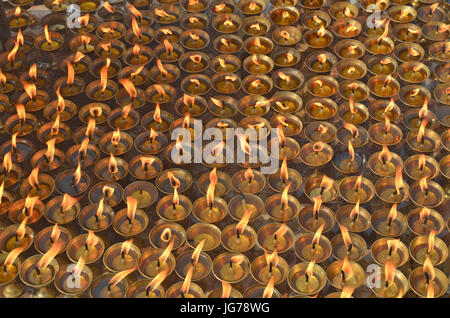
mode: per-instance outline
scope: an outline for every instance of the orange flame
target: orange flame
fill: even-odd
[[[117,163],[117,161],[113,155],[114,154],[110,153],[110,158],[108,166],[108,170],[111,174],[115,174],[119,171]]]
[[[271,267],[275,267],[278,265],[279,259],[277,249],[276,249],[272,252],[274,253],[268,254],[265,250],[264,252],[267,266]]]
[[[122,84],[125,89],[130,97],[133,99],[137,97],[137,91],[132,81],[127,78],[124,78],[118,81],[120,82],[118,83]]]
[[[4,172],[9,173],[11,171],[12,167],[12,156],[11,152],[8,152],[4,155],[3,160],[3,166]]]
[[[58,224],[55,224],[52,229],[50,237],[51,238],[51,242],[55,242],[58,241],[59,237],[60,237],[61,231],[58,226]]]
[[[222,293],[221,298],[229,298],[231,293],[232,287],[230,284],[223,281],[222,282]]]
[[[75,204],[78,200],[75,198],[66,193],[64,193],[63,198],[60,205],[60,209],[63,211],[65,211],[71,209]]]
[[[246,209],[246,210],[242,218],[238,223],[236,226],[236,230],[238,234],[242,234],[248,224],[252,211],[251,209]]]
[[[126,200],[127,206],[127,218],[131,224],[134,220],[134,218],[135,216],[138,203],[137,199],[131,196],[128,196]]]
[[[435,236],[437,233],[437,231],[433,230],[431,230],[431,231],[428,238],[428,244],[427,253],[429,254],[434,250],[435,240]]]
[[[86,27],[88,25],[90,16],[89,17],[89,13],[85,14],[84,16],[80,16],[78,19],[79,23]]]
[[[132,246],[133,240],[133,238],[122,243],[121,248],[120,254],[124,256],[124,255],[128,255],[129,252]]]
[[[114,8],[107,2],[104,2],[103,6],[108,12],[113,13],[115,12]]]
[[[17,229],[15,233],[18,239],[22,240],[25,236],[26,232],[26,224],[28,220],[28,217],[25,217],[22,221],[18,228]]]
[[[163,9],[161,9],[155,8],[154,11],[155,14],[160,17],[170,17],[170,15]]]
[[[166,76],[168,75],[168,72],[163,65],[161,61],[162,60],[157,59],[156,61],[158,70],[160,71],[161,75]]]
[[[39,188],[39,179],[38,181],[39,166],[36,166],[31,172],[28,178],[28,181],[31,187],[34,188],[34,187]]]
[[[167,260],[170,255],[171,252],[174,244],[174,240],[172,240],[168,245],[161,255],[158,258],[159,264],[164,264]]]
[[[181,182],[180,181],[173,173],[169,171],[167,174],[171,185],[174,189],[179,188],[181,186]]]
[[[396,267],[394,263],[390,260],[387,260],[385,264],[384,273],[385,277],[386,287],[388,287],[394,280],[396,271]]]
[[[424,178],[421,178],[419,182],[420,188],[422,192],[428,192],[428,190],[427,177],[422,177]]]
[[[47,23],[44,27],[44,32],[46,41],[50,44],[52,43],[52,40],[48,30],[48,26]]]
[[[79,161],[78,164],[74,174],[74,180],[73,180],[75,185],[76,185],[80,182],[81,178],[81,165]]]
[[[55,243],[57,244],[53,244],[49,250],[42,256],[36,265],[36,268],[40,269],[44,269],[47,268],[50,263],[56,256],[59,252],[62,247],[63,243]]]
[[[30,99],[34,100],[34,99],[36,96],[36,86],[34,83],[30,83],[24,80],[21,80],[21,82],[24,88],[25,92],[26,92]]]
[[[349,216],[352,221],[353,219],[353,223],[358,217],[360,212],[360,202],[359,197],[354,207],[351,211]]]
[[[133,267],[133,268],[119,272],[112,277],[108,284],[108,291],[110,291],[112,287],[113,288],[123,279],[128,275],[133,272],[137,269],[137,267]]]
[[[354,161],[355,157],[355,154],[353,146],[351,141],[349,139],[348,145],[348,149],[350,156],[350,161]]]
[[[275,275],[272,275],[269,281],[269,282],[265,288],[263,292],[263,294],[262,298],[271,298],[273,294],[274,290]]]
[[[348,259],[348,256],[345,256],[342,267],[341,272],[343,274],[343,278],[342,281],[344,282],[346,281],[353,276],[353,270],[351,264]],[[345,276],[345,280],[344,278]]]
[[[318,37],[322,37],[325,36],[326,32],[326,30],[323,24],[317,31],[317,35]]]
[[[402,169],[401,167],[397,167],[396,170],[395,178],[395,182],[396,194],[400,193],[402,186],[403,188],[404,182],[402,176]]]
[[[339,226],[344,242],[345,246],[348,251],[350,251],[352,247],[352,242],[347,228],[340,225]]]
[[[280,179],[285,183],[287,182],[289,178],[287,164],[287,160],[285,156],[283,159],[283,161],[280,170]]]
[[[19,247],[15,248],[9,252],[3,264],[3,266],[12,265],[19,255],[25,250],[26,246],[21,246],[23,247]]]
[[[15,57],[18,51],[19,47],[19,41],[15,41],[15,44],[11,50],[8,54],[7,58],[8,60],[11,64],[15,61]]]
[[[387,37],[389,30],[389,28],[390,20],[387,20],[385,24],[384,30],[380,37],[377,38],[378,43],[379,42],[382,41],[383,38]]]
[[[196,264],[197,263],[204,245],[206,241],[206,239],[203,239],[196,247],[193,253],[192,254],[191,258],[192,264]]]
[[[388,222],[388,224],[390,224],[396,219],[397,215],[397,205],[398,204],[394,203],[391,208],[387,218]]]

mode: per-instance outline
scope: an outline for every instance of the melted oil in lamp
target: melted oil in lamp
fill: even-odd
[[[25,218],[18,224],[14,224],[10,225],[3,229],[0,235],[0,247],[1,251],[9,253],[19,248],[23,251],[27,250],[33,243],[34,238],[34,234],[32,229],[26,225],[29,218]]]
[[[304,81],[304,77],[302,73],[297,70],[293,68],[284,68],[273,74],[272,79],[276,88],[283,90],[295,90],[299,89],[302,85]]]
[[[412,290],[420,297],[433,298],[442,296],[445,292],[445,286],[448,286],[448,278],[443,272],[438,269],[434,268],[434,267],[429,258],[427,258],[424,263],[423,267],[419,267],[415,269],[410,273],[409,278],[409,284]]]
[[[81,170],[81,166],[80,162],[75,170],[67,170],[60,173],[55,179],[56,190],[61,193],[67,193],[73,196],[82,194],[86,191],[90,184],[90,178],[85,172]]]
[[[113,58],[120,58],[125,51],[125,44],[119,40],[115,39],[111,39],[113,40],[103,40],[101,41],[96,45],[95,52],[99,57],[108,58],[106,57]]]
[[[155,110],[146,114],[146,115],[142,117],[141,124],[145,129],[150,130],[154,130],[158,132],[164,132],[168,130],[171,122],[173,122],[173,116],[169,113],[165,111],[161,111],[160,108],[159,103],[156,103]]]
[[[173,5],[164,5],[159,7],[155,7],[153,11],[153,17],[155,21],[161,24],[169,24],[177,22],[180,18],[182,14],[181,12],[181,8],[177,6]]]
[[[147,208],[155,203],[158,197],[158,192],[155,186],[149,182],[141,181],[136,181],[126,186],[123,195],[125,199],[129,196],[137,200],[137,208],[142,209]]]
[[[23,85],[25,92],[18,97],[17,102],[24,105],[27,111],[33,112],[38,111],[45,107],[45,106],[49,101],[49,96],[46,92],[41,90],[37,90],[36,84],[21,80],[21,84]]]
[[[103,263],[108,270],[112,272],[118,272],[130,269],[137,266],[139,259],[141,255],[139,248],[133,244],[133,238],[124,242],[120,242],[112,245],[106,250],[103,256]]]
[[[111,207],[104,204],[104,196],[97,204],[89,204],[83,208],[78,216],[78,220],[81,227],[86,230],[90,231],[99,232],[104,230],[110,227],[113,222],[114,212]]]
[[[43,214],[44,210],[44,205],[37,196],[33,197],[28,195],[26,198],[20,199],[15,201],[11,206],[8,212],[8,217],[11,222],[16,223],[21,223],[25,219],[27,219],[26,223],[32,224],[40,220]]]
[[[123,59],[126,64],[133,66],[140,66],[145,65],[150,62],[153,58],[153,53],[151,49],[147,47],[140,44],[135,44],[133,47],[125,51],[124,54]]]
[[[156,31],[155,38],[156,42],[161,43],[163,43],[166,39],[169,43],[174,44],[178,42],[180,38],[180,36],[183,31],[182,29],[176,26],[165,26],[160,28]]]
[[[60,123],[60,115],[57,116],[54,122],[49,122],[43,125],[38,129],[37,134],[38,139],[43,143],[45,143],[50,140],[55,139],[55,143],[61,143],[70,139],[71,132],[69,126],[64,123]]]
[[[91,99],[97,101],[106,101],[112,99],[116,93],[119,89],[117,83],[113,81],[108,79],[109,58],[106,58],[106,65],[103,66],[100,71],[100,80],[96,80],[89,83],[86,88],[86,95]]]
[[[322,26],[326,28],[330,23],[331,19],[330,17],[326,12],[318,10],[316,11],[307,11],[301,15],[301,21],[303,25],[306,29],[318,29],[322,27]]]
[[[242,254],[237,252],[226,252],[217,256],[214,260],[212,266],[213,274],[219,281],[223,281],[231,284],[239,282],[243,280],[248,276],[250,269],[250,263],[248,259]]]
[[[225,282],[221,282],[222,287],[215,289],[210,293],[209,292],[208,298],[243,298],[242,294],[237,290],[233,288],[232,287],[231,285]]]
[[[236,92],[240,89],[241,85],[241,81],[239,77],[233,73],[224,72],[220,72],[213,75],[211,79],[212,85],[214,89],[220,93],[225,94],[232,94]]]
[[[111,108],[107,105],[103,103],[89,103],[81,108],[78,116],[81,121],[89,126],[90,125],[96,125],[96,124],[100,125],[104,123],[107,119],[107,117],[111,111]],[[92,135],[87,137],[92,138]]]
[[[407,279],[401,271],[396,269],[396,265],[391,262],[392,261],[387,261],[385,265],[383,270],[379,272],[379,276],[377,279],[380,281],[379,286],[373,287],[372,290],[377,297],[386,298],[401,298],[408,292],[409,286]]]
[[[89,201],[92,203],[99,203],[102,198],[104,199],[104,203],[111,207],[114,207],[119,204],[122,199],[123,192],[123,188],[117,183],[111,182],[101,182],[94,185],[89,192]]]
[[[174,244],[172,239],[168,245],[165,249],[159,248],[149,248],[144,251],[139,259],[138,266],[138,270],[144,277],[154,279],[159,273],[165,273],[168,275],[172,273],[175,268],[175,258],[171,252]]]
[[[348,231],[356,233],[364,232],[370,228],[370,222],[371,216],[366,209],[360,207],[360,201],[356,201],[356,205],[347,205],[340,207],[336,213],[336,220],[338,225],[346,227]]]
[[[346,39],[339,41],[334,47],[334,51],[338,57],[343,58],[354,58],[358,59],[364,55],[366,51],[363,44],[359,41],[352,39]]]
[[[225,200],[215,195],[215,188],[218,181],[213,178],[208,187],[207,191],[206,196],[200,198],[196,200],[193,204],[193,215],[199,220],[208,223],[216,223],[220,221],[225,217],[228,212],[228,208],[227,204]]]
[[[262,54],[253,54],[245,59],[243,62],[243,66],[245,70],[251,74],[265,74],[269,72],[273,69],[274,65],[272,60],[267,56]]]
[[[335,261],[328,266],[326,270],[328,280],[331,285],[338,289],[342,289],[345,287],[357,288],[363,284],[365,280],[365,274],[363,269],[357,262],[351,261],[346,257],[342,260]]]
[[[148,82],[148,71],[145,67],[144,65],[138,66],[131,66],[133,65],[121,69],[121,70],[118,74],[118,80],[127,79],[131,81],[135,86],[140,86]]]
[[[276,92],[271,99],[271,107],[278,113],[288,114],[297,112],[303,105],[303,101],[299,95],[293,92]],[[293,117],[290,116],[284,116],[289,119]],[[275,118],[276,116],[272,117]]]
[[[165,290],[161,283],[165,280],[166,276],[166,272],[160,272],[154,279],[150,280],[138,280],[133,283],[129,286],[126,298],[165,298]]]
[[[305,108],[306,113],[312,118],[316,120],[327,120],[333,118],[337,111],[337,105],[332,99],[324,98],[312,98],[306,103]]]
[[[323,51],[316,51],[318,52],[313,52],[306,57],[306,62],[305,60],[306,66],[307,68],[315,73],[323,73],[330,72],[332,68],[336,63],[337,59],[332,53]]]
[[[423,207],[432,208],[438,206],[443,202],[444,198],[444,189],[437,183],[433,181],[427,181],[427,177],[425,176],[411,185],[410,190],[411,200],[417,205]]]
[[[104,21],[118,21],[122,20],[124,14],[122,8],[120,7],[115,7],[117,8],[112,7],[110,3],[106,1],[103,4],[102,8],[99,9],[98,14]],[[133,5],[129,4],[128,4],[127,8]],[[136,11],[138,10],[133,7]]]
[[[304,261],[309,262],[313,261],[316,263],[321,263],[328,259],[332,252],[332,248],[331,243],[326,236],[322,235],[322,232],[326,224],[322,223],[317,229],[316,232],[308,233],[301,234],[295,242],[294,247],[295,253],[297,257]]]
[[[89,34],[87,35],[77,35],[73,37],[69,44],[72,51],[80,52],[84,54],[88,54],[94,51],[96,46],[99,41],[94,35]]]
[[[263,190],[266,184],[266,180],[264,176],[258,171],[249,168],[247,169],[241,170],[235,174],[232,178],[232,184],[236,191],[240,192],[244,194],[256,194]]]
[[[11,11],[6,14],[6,17],[8,21],[9,28],[14,32],[18,30],[24,30],[28,27],[33,25],[35,22],[36,18],[32,15],[26,10],[22,11],[21,7],[17,6],[14,11]]]
[[[279,284],[285,280],[289,269],[289,265],[287,263],[283,258],[279,256],[276,250],[270,254],[265,251],[265,254],[258,257],[253,260],[250,270],[253,277],[258,283],[267,284],[271,281],[275,284]]]
[[[439,238],[435,237],[436,233],[435,231],[431,231],[429,236],[418,236],[413,239],[410,243],[409,249],[412,259],[418,263],[423,265],[427,258],[429,258],[429,260],[434,266],[438,266],[444,262],[445,262],[448,257],[448,248],[445,242]]]
[[[54,188],[54,182],[53,178],[49,175],[45,174],[39,174],[39,166],[36,166],[31,172],[27,179],[23,181],[20,187],[20,192],[22,196],[30,195],[39,197],[40,200],[44,200],[50,196],[53,192]]]
[[[185,71],[189,73],[197,73],[202,72],[208,68],[211,63],[208,55],[202,52],[198,51],[193,51],[195,52],[190,52],[183,54],[180,58],[179,64],[181,68]]]
[[[77,22],[75,25],[79,24],[79,27],[75,26],[75,28],[74,28],[69,29],[73,32],[81,34],[87,34],[93,32],[96,27],[97,22],[95,16],[91,16],[89,13],[85,13],[87,14],[78,17]]]
[[[324,226],[323,232],[327,232],[331,230],[335,223],[335,219],[333,213],[330,208],[329,208],[321,204],[323,201],[320,196],[318,196],[311,199],[315,203],[312,205],[308,204],[302,208],[298,216],[298,220],[300,227],[304,230],[308,232],[316,232],[323,224]]]
[[[325,143],[318,141],[320,142],[309,142],[302,146],[299,154],[302,161],[307,165],[311,167],[317,167],[322,166],[328,163],[333,157],[334,153],[332,147]]]
[[[23,292],[24,288],[17,278],[22,263],[18,257],[23,250],[22,248],[17,248],[9,253],[4,253],[0,254],[0,263],[2,264],[0,270],[0,285],[2,288],[2,296],[6,298],[16,298],[20,296]]]
[[[213,28],[220,33],[232,33],[237,32],[240,28],[242,24],[242,21],[238,15],[231,13],[222,13],[217,15],[213,18],[212,23]]]
[[[242,87],[245,92],[246,93],[250,95],[264,95],[270,92],[273,86],[273,82],[272,82],[271,78],[266,75],[262,75],[254,74],[255,75],[250,75],[245,78],[242,82]]]
[[[327,76],[316,76],[307,81],[305,85],[309,93],[315,97],[325,98],[328,97],[333,96],[336,92],[338,88],[338,82],[334,78]]]
[[[338,20],[333,23],[331,27],[332,31],[337,37],[346,38],[351,38],[355,37],[359,35],[362,29],[362,27],[360,23],[356,20],[352,19],[341,19],[343,20]]]
[[[208,46],[210,39],[208,33],[202,30],[193,29],[191,30],[187,30],[183,32],[180,36],[180,42],[182,46],[189,50],[201,50]],[[183,54],[181,46],[178,50],[182,53],[177,56]]]
[[[44,254],[55,244],[61,244],[58,254],[64,253],[66,249],[67,244],[72,238],[70,231],[65,228],[58,226],[58,223],[53,226],[45,228],[38,233],[34,242],[34,246],[39,253]]]
[[[360,94],[362,90],[358,90],[361,84],[357,84],[356,81],[348,84],[349,89],[343,88],[343,90],[354,90],[355,93],[349,93],[349,98],[348,102],[345,102],[339,106],[338,110],[338,114],[341,119],[346,122],[353,125],[359,125],[364,123],[368,119],[369,115],[368,109],[364,104],[356,102],[354,98],[360,96],[365,93]],[[341,88],[348,83],[344,82],[341,87]],[[354,89],[354,87],[358,87],[358,88]]]
[[[444,62],[449,59],[447,58],[450,56],[447,42],[441,41],[443,42],[437,42],[431,45],[430,46],[428,50],[429,51],[429,55],[437,61],[440,62]],[[436,66],[439,67],[439,66],[440,65]]]
[[[145,92],[147,97],[148,101],[157,105],[165,104],[170,102],[174,99],[175,95],[175,89],[174,87],[167,84],[153,84],[147,88]]]
[[[208,102],[208,109],[211,113],[217,117],[224,117],[226,118],[234,116],[237,112],[237,102],[234,98],[230,96],[220,95],[215,95],[214,97],[210,97],[210,102]]]
[[[104,22],[97,27],[96,29],[96,33],[97,37],[103,40],[109,40],[118,39],[122,38],[126,31],[125,27],[122,23],[114,21],[107,21],[109,22]]]
[[[33,46],[33,37],[30,35],[26,34],[24,35],[21,30],[22,29],[19,29],[15,38],[12,37],[7,40],[5,44],[5,49],[9,52],[13,50],[13,49],[23,54],[27,54],[28,53],[32,50]],[[17,48],[13,47],[17,46]]]
[[[29,141],[23,138],[17,138],[18,132],[11,135],[11,140],[4,142],[0,148],[0,152],[4,157],[10,151],[11,160],[17,163],[20,163],[30,158],[32,153],[34,152],[34,145]],[[11,166],[13,175],[17,176],[17,172],[21,168],[15,165]],[[13,179],[14,183],[18,179]],[[11,169],[8,169],[8,174]]]
[[[245,252],[253,248],[256,242],[256,233],[254,229],[247,225],[253,212],[251,209],[246,210],[242,219],[236,224],[232,224],[224,228],[221,237],[221,241],[224,247],[229,250],[235,252]]]
[[[264,17],[260,16],[254,16],[252,17],[248,17],[244,19],[242,29],[243,27],[243,32],[248,35],[253,36],[263,35],[267,33],[270,29],[271,25],[271,21]]]
[[[200,176],[197,184],[198,188],[201,193],[206,194],[208,189],[210,185],[215,183],[214,190],[216,196],[221,197],[225,196],[231,189],[231,178],[226,172],[219,171],[215,168],[208,173],[205,173]]]
[[[206,239],[202,239],[196,247],[194,251],[187,251],[181,254],[177,257],[175,269],[176,274],[181,278],[191,281],[198,281],[203,279],[208,276],[211,270],[212,261],[210,257],[205,253],[201,251],[203,247]]]
[[[123,132],[122,133],[119,128],[112,132],[107,133],[101,138],[99,142],[99,146],[100,150],[106,154],[110,154],[112,153],[115,155],[121,155],[128,152],[133,146],[133,142],[131,136]]]
[[[331,32],[327,30],[326,30],[324,26],[319,27],[321,28],[309,30],[304,34],[304,38],[305,44],[313,49],[320,49],[328,47],[333,41],[333,36]]]
[[[315,260],[311,260],[313,261],[299,263],[290,268],[287,278],[288,283],[290,288],[295,292],[303,296],[307,296],[317,294],[324,288],[327,281],[326,278],[326,274],[323,268],[316,264]]]
[[[169,245],[171,241],[174,241],[173,246],[173,250],[177,250],[179,248],[184,245],[186,238],[186,233],[183,227],[177,223],[163,222],[156,225],[151,229],[148,237],[151,245],[156,248],[160,248],[165,249]]]
[[[136,110],[132,109],[132,103],[125,105],[121,108],[117,108],[111,112],[108,116],[107,121],[108,125],[113,129],[130,130],[134,128],[139,123],[140,117],[139,113]],[[132,140],[125,135],[125,137],[127,140],[126,146],[129,146],[133,144]]]
[[[90,287],[90,296],[93,298],[124,298],[127,293],[128,287],[128,283],[125,277],[130,274],[136,270],[136,267],[133,268],[116,273],[115,275],[107,273],[103,274],[95,279],[92,283]]]
[[[293,26],[278,26],[272,33],[272,40],[277,44],[281,46],[293,46],[298,43],[301,39],[302,35],[301,31],[297,28]]]
[[[44,117],[49,121],[55,121],[59,115],[60,121],[64,122],[68,121],[74,117],[77,113],[77,107],[75,103],[63,97],[60,92],[60,88],[59,85],[56,89],[56,95],[58,99],[50,102],[45,107],[43,111]]]
[[[61,244],[56,243],[43,255],[34,255],[26,259],[22,264],[19,270],[19,277],[24,284],[33,288],[34,289],[33,296],[36,298],[55,298],[55,293],[54,289],[48,286],[54,279],[59,269],[58,263],[55,257],[61,248]]]
[[[418,61],[422,59],[425,54],[425,52],[423,48],[419,45],[415,43],[401,43],[397,45],[396,45],[393,52],[396,59],[402,62]],[[410,73],[407,77],[411,77]]]
[[[213,43],[214,48],[217,52],[225,54],[231,54],[239,52],[242,49],[243,45],[243,40],[239,37],[235,35],[231,34],[225,34],[216,38]]]
[[[285,5],[280,5],[282,6],[277,6],[272,9],[269,13],[271,20],[276,24],[282,26],[287,26],[295,24],[298,20],[300,16],[298,9],[293,6]]]
[[[434,130],[425,128],[427,126],[428,120],[425,118],[421,120],[419,129],[416,129],[409,132],[406,138],[407,143],[410,147],[412,149],[416,152],[428,153],[437,150],[440,146],[440,139],[438,134]]]
[[[157,157],[151,156],[145,156],[139,155],[141,156],[137,156],[130,160],[129,167],[130,174],[134,176],[136,179],[145,180],[149,180],[155,178],[163,169],[162,162]]]
[[[274,62],[275,66],[286,67],[292,67],[299,63],[301,56],[300,52],[299,51],[292,48],[287,47],[285,48],[280,48],[276,50],[272,53],[271,57]]]
[[[286,222],[291,220],[296,217],[300,210],[300,204],[296,198],[292,195],[288,194],[289,189],[291,185],[289,182],[284,188],[282,193],[275,194],[269,197],[266,201],[265,206],[266,210],[271,218],[277,221],[282,222]]]
[[[247,0],[239,3],[239,9],[246,15],[257,15],[264,11],[266,7],[266,1],[260,0]]]
[[[400,128],[395,125],[390,123],[389,117],[385,116],[385,123],[376,123],[369,127],[369,136],[370,140],[376,144],[382,145],[391,146],[398,144],[402,139],[403,134]]]
[[[46,24],[44,27],[44,33],[36,37],[34,41],[34,46],[39,49],[43,51],[51,52],[56,50],[62,47],[64,43],[64,39],[60,33],[48,30],[48,26]]]
[[[364,46],[365,46],[368,52],[374,55],[388,54],[392,51],[394,44],[393,42],[387,35],[389,31],[390,20],[386,20],[388,21],[384,23],[384,31],[380,36],[367,38],[364,42]]]
[[[378,234],[382,236],[393,237],[397,237],[402,235],[407,229],[406,218],[402,213],[397,210],[397,203],[395,203],[389,208],[385,208],[379,209],[374,213],[372,214],[371,225],[374,231]]]
[[[337,193],[335,181],[329,177],[324,174],[317,175],[313,175],[307,179],[304,185],[305,195],[312,201],[314,201],[314,198],[319,197],[316,201],[320,200],[324,203],[328,202],[333,201]]]
[[[208,25],[209,21],[207,15],[203,13],[190,13],[188,14],[183,16],[183,17],[180,22],[181,26],[185,29],[205,29]]]
[[[90,118],[88,122],[87,126],[83,126],[77,129],[73,134],[73,139],[76,144],[80,144],[84,141],[82,140],[89,138],[89,142],[93,145],[99,144],[98,143],[101,137],[105,132],[103,128],[101,128],[95,124],[95,120],[94,118]]]
[[[371,254],[374,261],[378,264],[384,266],[388,263],[390,263],[397,267],[403,266],[409,259],[408,247],[398,239],[395,239],[387,237],[384,237],[379,239],[374,242],[371,248]]]
[[[337,259],[342,259],[347,258],[352,261],[358,261],[362,259],[365,255],[367,250],[367,246],[365,240],[360,236],[356,234],[350,233],[344,226],[339,226],[341,234],[334,237],[331,241],[333,252],[333,256]]]
[[[32,64],[30,67],[28,72],[24,72],[20,77],[20,79],[21,83],[26,82],[31,82],[35,85],[37,89],[44,88],[47,86],[48,78],[48,73],[45,71],[37,68],[36,64]]]
[[[322,121],[313,121],[305,127],[305,136],[309,141],[316,142],[320,142],[329,143],[335,140],[336,134],[336,127],[328,122]]]
[[[408,226],[413,233],[417,235],[429,235],[433,230],[437,235],[444,229],[445,225],[444,219],[442,217],[438,212],[432,209],[425,207],[418,207],[410,212],[407,217],[408,221]]]
[[[55,197],[46,203],[45,206],[44,216],[49,222],[54,223],[61,225],[70,223],[77,217],[81,209],[80,205],[77,199],[66,193],[64,195]]]
[[[244,48],[247,53],[252,54],[268,54],[272,51],[273,47],[273,43],[269,38],[262,36],[254,36],[250,37],[244,41]]]
[[[439,164],[433,157],[422,154],[417,154],[419,155],[414,155],[409,157],[405,162],[404,169],[405,173],[412,179],[417,181],[423,178],[432,179],[438,175],[439,171]]]
[[[174,284],[168,289],[166,294],[166,298],[203,298],[205,297],[202,288],[198,285],[194,283],[191,283],[191,281],[190,276],[186,276],[186,277],[183,282],[179,282]]]
[[[403,168],[403,161],[401,157],[397,154],[389,151],[388,147],[384,144],[382,150],[371,155],[368,161],[368,166],[371,171],[377,175],[384,177],[385,176],[391,176],[395,175],[396,171],[396,167]]]
[[[63,265],[57,273],[54,281],[55,287],[60,293],[69,297],[78,297],[84,294],[90,286],[94,275],[92,271],[89,267],[85,265],[84,258],[81,256],[75,266],[72,264]],[[75,282],[79,282],[79,285],[75,284]]]
[[[174,65],[170,64],[167,64],[163,65],[161,61],[162,60],[157,59],[156,62],[156,66],[153,66],[150,70],[150,78],[156,82],[160,84],[166,83],[167,84],[175,81],[179,78],[180,74],[180,72],[179,68]]]
[[[332,4],[329,9],[329,13],[334,19],[339,20],[352,18],[356,18],[358,15],[358,8],[354,5],[350,3],[342,2],[335,2],[337,3]]]
[[[255,195],[251,194],[241,194],[232,198],[229,203],[229,214],[235,221],[240,221],[244,215],[246,210],[248,209],[252,211],[249,222],[254,221],[259,218],[264,211],[264,203],[261,198]]]
[[[346,174],[359,172],[363,164],[364,158],[359,154],[355,152],[352,144],[349,140],[348,147],[348,151],[339,153],[335,156],[332,162],[334,167],[339,171]]]
[[[387,11],[389,18],[395,23],[409,23],[413,21],[417,16],[417,12],[414,8],[407,6],[401,5],[397,5],[399,6],[394,6],[390,7]]]
[[[185,94],[195,95],[203,95],[209,92],[211,85],[209,77],[205,75],[201,74],[192,74],[185,77],[181,82],[181,88],[185,95],[183,96],[189,96]],[[176,102],[175,107],[181,114],[185,114],[186,110],[182,111],[185,106],[189,107],[188,111],[190,112],[193,117],[200,115],[196,109],[196,108],[200,108],[203,113],[206,109],[205,105],[200,106],[195,104],[195,98],[199,102],[206,105],[206,102],[203,98],[195,96],[194,100],[194,104],[191,103],[188,105],[185,104],[185,97],[181,98]],[[183,106],[178,106],[177,104],[181,104]],[[192,103],[192,97],[190,101]]]
[[[213,15],[216,15],[226,13],[231,13],[235,11],[236,9],[236,4],[233,2],[226,0],[215,0],[214,2],[213,0],[209,7],[210,11]]]
[[[186,243],[191,247],[195,249],[200,248],[199,245],[202,244],[202,251],[211,251],[217,248],[220,244],[221,240],[220,241],[221,230],[216,226],[211,224],[205,223],[198,223],[189,227],[186,232]]]
[[[434,89],[434,95],[437,100],[441,103],[446,105],[450,105],[450,85],[447,83],[445,83],[438,86]]]
[[[110,157],[102,159],[95,164],[94,172],[97,177],[102,180],[107,181],[117,181],[123,179],[128,173],[128,163],[124,159],[120,158],[115,158],[113,154],[114,153],[110,153]]]
[[[277,138],[272,138],[269,144],[269,148],[272,153],[270,154],[275,158],[281,160],[285,159],[290,160],[294,158],[299,154],[300,150],[300,146],[296,140],[290,137],[286,138],[283,132],[282,124],[278,124],[277,129]],[[279,149],[273,153],[275,146]]]
[[[397,68],[398,63],[395,59],[389,56],[383,56],[379,55],[381,56],[375,56],[369,59],[367,63],[367,68],[369,72],[375,75],[390,75],[394,73]]]
[[[266,254],[267,252],[272,253],[276,252],[279,253],[283,253],[287,251],[292,247],[294,239],[294,235],[292,231],[289,227],[284,224],[278,223],[269,223],[260,228],[257,234],[257,240],[260,247],[262,247]]]
[[[391,121],[396,121],[399,119],[401,112],[400,108],[395,102],[392,97],[389,101],[385,100],[379,100],[374,102],[370,104],[369,109],[369,114],[371,118],[377,121],[384,121],[386,116]]]
[[[15,90],[17,86],[18,82],[18,80],[16,76],[12,74],[8,73],[4,74],[0,68],[0,93],[5,94],[7,94]]]
[[[160,153],[167,145],[168,141],[166,136],[160,132],[158,132],[151,128],[150,133],[146,132],[141,133],[140,135],[136,136],[134,144],[135,149],[139,152],[150,155]]]
[[[174,187],[173,194],[168,195],[164,197],[158,202],[156,207],[156,211],[159,217],[164,220],[176,222],[184,219],[191,213],[192,209],[192,204],[189,198],[183,195],[178,195],[178,187]]]
[[[287,161],[285,157],[283,159],[281,167],[278,171],[273,174],[269,175],[268,180],[269,185],[273,190],[278,192],[282,192],[287,184],[291,184],[288,191],[291,192],[296,192],[300,187],[302,183],[302,177],[300,173],[296,170],[291,168],[287,168]]]
[[[15,108],[17,114],[10,117],[6,120],[5,125],[6,130],[8,134],[12,135],[21,136],[25,136],[30,134],[34,132],[37,126],[37,121],[35,116],[31,114],[26,114],[25,108],[23,104],[16,104]]]

